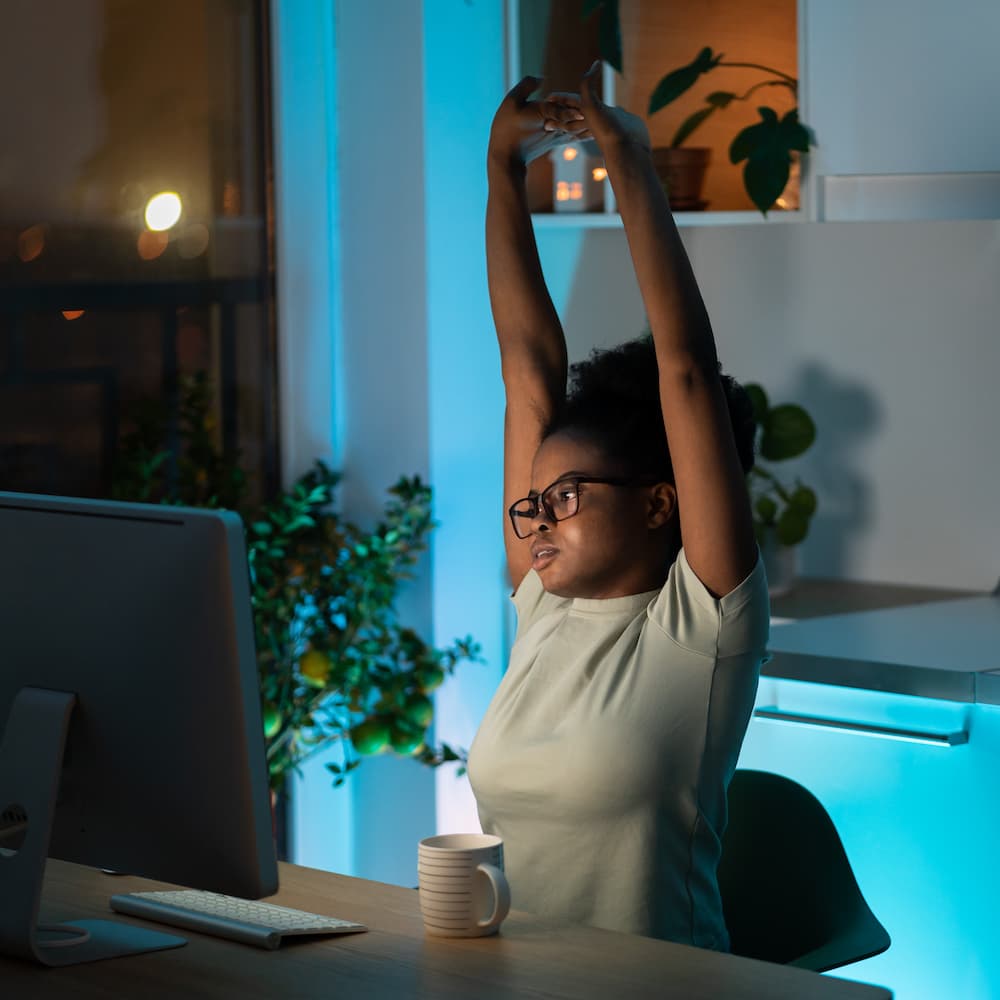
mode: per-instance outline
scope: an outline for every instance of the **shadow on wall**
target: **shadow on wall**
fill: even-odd
[[[787,391],[773,394],[775,401],[796,401],[808,410],[818,427],[814,447],[799,461],[792,461],[777,469],[783,481],[797,475],[816,490],[819,506],[801,551],[800,571],[804,576],[850,578],[856,562],[853,551],[877,518],[873,508],[873,485],[859,470],[864,464],[857,459],[860,451],[884,422],[884,411],[877,394],[866,384],[839,376],[824,365],[809,363],[801,366],[787,385]]]

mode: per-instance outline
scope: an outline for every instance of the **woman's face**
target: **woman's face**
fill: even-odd
[[[530,521],[531,535],[522,543],[532,548],[532,563],[547,591],[562,597],[609,598],[644,592],[662,587],[675,524],[676,492],[668,483],[638,487],[583,483],[579,487],[578,512],[565,520],[553,521],[541,507],[536,517]],[[552,434],[540,446],[533,461],[531,491],[538,494],[557,481],[573,477],[612,477],[626,474],[594,443],[568,430]]]

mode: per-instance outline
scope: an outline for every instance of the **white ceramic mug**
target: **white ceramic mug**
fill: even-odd
[[[437,936],[474,937],[495,934],[510,908],[510,891],[503,869],[503,844],[499,837],[483,834],[447,834],[424,839],[418,845],[418,877],[421,911],[426,931]]]

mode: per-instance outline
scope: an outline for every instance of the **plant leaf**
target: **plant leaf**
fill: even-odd
[[[770,524],[774,523],[777,513],[777,503],[770,497],[765,495],[759,497],[755,505],[755,510],[760,520],[766,524]]]
[[[761,456],[770,461],[779,461],[789,459],[800,455],[810,447],[815,439],[816,430],[813,420],[803,408],[795,404],[783,404],[769,411],[765,424],[760,449]]]
[[[759,146],[767,141],[768,129],[764,123],[757,123],[746,127],[737,134],[730,146],[729,154],[730,162],[734,165],[750,157]]]
[[[603,59],[607,62],[619,73],[623,72],[622,44],[618,4],[618,0],[606,0],[601,7],[599,30],[599,50]]]
[[[782,545],[790,546],[799,544],[807,536],[809,523],[807,516],[793,506],[786,509],[778,520],[776,527],[777,536]]]
[[[815,512],[817,508],[817,498],[815,493],[812,489],[801,484],[799,484],[795,491],[791,494],[790,501],[791,506],[798,510],[806,517],[811,517]]]
[[[727,107],[733,100],[737,99],[736,93],[721,91],[715,91],[707,95],[706,102],[716,108],[722,109]]]
[[[701,109],[695,112],[686,119],[677,130],[670,142],[670,147],[679,147],[717,108],[710,106]]]
[[[706,46],[692,62],[669,73],[661,79],[651,94],[648,111],[650,115],[671,103],[693,86],[700,76],[714,68],[722,55],[714,56],[712,50]]]
[[[749,157],[743,171],[744,184],[748,194],[755,205],[765,216],[780,196],[788,182],[790,173],[791,159],[788,151],[772,145],[768,145],[756,151]]]
[[[810,145],[815,145],[815,140],[810,129],[798,121],[798,109],[794,108],[782,118],[779,127],[779,132],[782,145],[787,149],[804,153],[808,152]]]

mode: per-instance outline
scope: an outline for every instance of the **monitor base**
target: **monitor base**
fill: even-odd
[[[67,921],[58,925],[47,925],[39,929],[35,941],[35,956],[40,963],[52,967],[60,967],[180,947],[188,943],[186,938],[113,921],[93,919]]]

